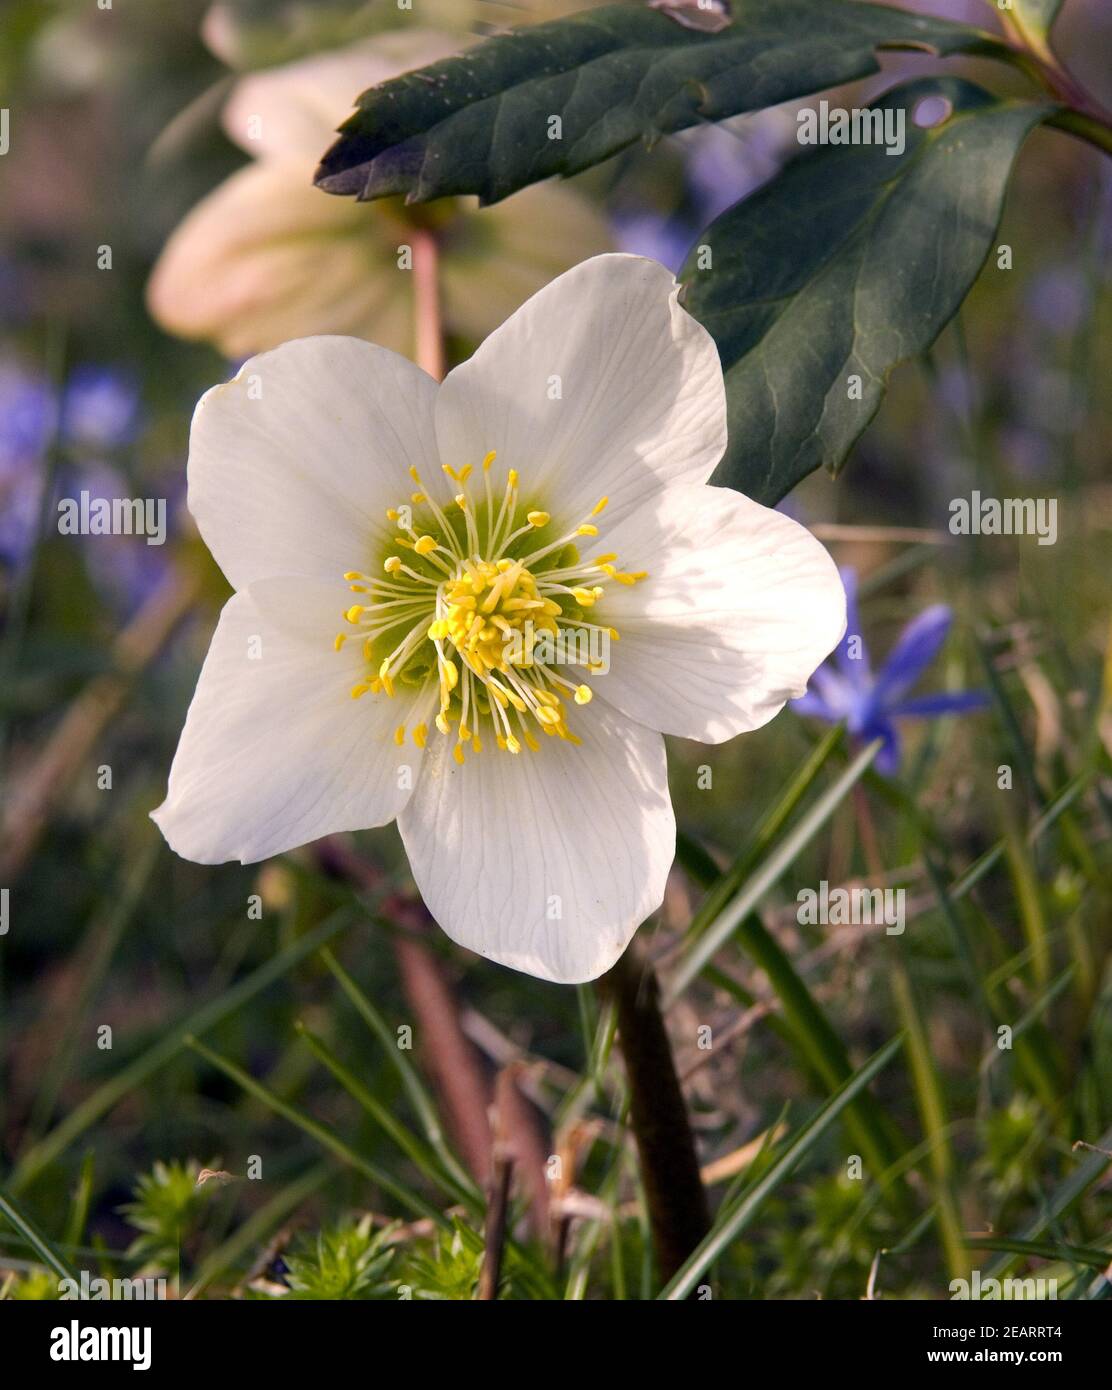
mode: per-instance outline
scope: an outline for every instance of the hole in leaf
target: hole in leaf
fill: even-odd
[[[648,0],[649,8],[657,9],[684,27],[710,33],[718,33],[731,24],[732,20],[729,0]]]
[[[936,95],[923,98],[916,106],[913,113],[913,122],[918,128],[928,129],[936,127],[944,123],[949,118],[953,111],[953,103],[945,97]]]

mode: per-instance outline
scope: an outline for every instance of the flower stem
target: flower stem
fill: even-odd
[[[1112,156],[1112,115],[1084,87],[1053,50],[1048,38],[1025,24],[1021,15],[1015,12],[1002,12],[999,17],[1008,37],[998,55],[1022,71],[1067,108],[1051,116],[1045,124],[1072,134]]]
[[[426,228],[414,227],[412,233],[415,328],[415,351],[417,364],[437,381],[443,379],[445,362],[439,287],[439,246],[434,232]]]
[[[600,993],[615,1005],[619,1043],[625,1064],[630,1092],[630,1118],[638,1148],[659,1275],[666,1283],[681,1267],[709,1230],[709,1211],[699,1169],[694,1140],[659,1002],[659,987],[652,967],[633,945],[599,982]]]

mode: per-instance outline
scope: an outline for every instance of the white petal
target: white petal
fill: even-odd
[[[639,924],[660,905],[675,846],[675,823],[668,792],[664,744],[659,735],[629,722],[602,705],[576,710],[571,722],[582,746],[543,736],[539,752],[514,755],[491,746],[457,766],[448,739],[432,736],[415,793],[398,820],[415,881],[432,915],[451,938],[490,959],[547,980],[572,984],[598,977],[620,956]]]
[[[320,334],[351,334],[403,353],[413,350],[411,278],[396,269],[398,231],[377,210],[347,199],[326,196],[312,186],[303,164],[278,160],[253,164],[239,170],[196,205],[171,235],[154,268],[146,291],[150,313],[167,331],[186,338],[211,341],[234,360],[295,339]]]
[[[336,127],[352,112],[361,93],[409,69],[423,67],[458,50],[460,42],[446,35],[421,30],[379,35],[375,38],[242,77],[223,111],[223,124],[228,136],[254,157],[301,157],[305,163],[304,179],[310,182],[314,165],[333,138]]]
[[[269,575],[298,574],[336,580],[349,569],[363,570],[378,560],[378,548],[391,533],[384,510],[406,499],[414,486],[406,471],[410,465],[439,474],[432,420],[437,384],[413,364],[387,350],[353,338],[319,337],[294,341],[247,361],[233,381],[209,390],[199,402],[193,420],[188,471],[190,507],[204,540],[236,589]]]
[[[789,700],[802,694],[813,671],[836,646],[845,629],[845,594],[835,564],[820,543],[795,521],[732,490],[705,486],[669,488],[598,542],[618,554],[621,571],[648,570],[648,578],[631,587],[610,585],[594,611],[599,621],[617,628],[621,639],[610,644],[610,671],[593,679],[596,691],[632,718],[667,733],[713,743],[766,724]]]
[[[568,524],[581,520],[603,493],[611,498],[612,519],[668,481],[704,482],[722,456],[726,438],[724,385],[718,353],[709,334],[678,305],[676,281],[662,265],[644,258],[612,254],[592,258],[557,278],[530,299],[445,380],[436,404],[436,426],[442,460],[458,467],[478,464],[491,449],[498,452],[497,475],[512,467],[520,473],[522,494]]]
[[[328,834],[384,824],[397,816],[416,781],[422,755],[409,738],[403,747],[394,742],[395,727],[415,722],[415,697],[409,694],[351,697],[350,689],[365,673],[358,642],[351,641],[337,654],[332,646],[348,596],[345,586],[300,578],[266,579],[231,597],[221,614],[173,762],[166,801],[152,815],[172,848],[183,857],[202,863],[255,862]]]

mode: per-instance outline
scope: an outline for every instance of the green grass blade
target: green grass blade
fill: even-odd
[[[802,819],[797,826],[764,861],[761,867],[719,914],[714,922],[693,945],[681,962],[669,983],[664,1003],[674,1001],[727,941],[775,883],[779,880],[814,836],[830,818],[875,758],[881,747],[881,740],[875,740],[859,753],[845,770]]]
[[[955,1170],[942,1083],[934,1063],[926,1033],[911,982],[902,963],[897,962],[892,969],[893,990],[902,1024],[907,1040],[911,1074],[924,1137],[928,1142],[934,1201],[946,1264],[952,1278],[962,1278],[968,1275],[969,1261],[965,1250],[954,1185]]]
[[[143,1083],[180,1052],[187,1036],[203,1034],[241,1007],[333,937],[354,919],[351,911],[344,909],[334,914],[313,931],[308,932],[236,984],[173,1027],[140,1056],[127,1065],[71,1111],[66,1118],[21,1157],[6,1186],[10,1192],[19,1194],[48,1165],[132,1090]]]
[[[427,1140],[448,1174],[464,1189],[473,1189],[473,1180],[452,1150],[442,1127],[434,1101],[414,1065],[397,1044],[397,1039],[385,1019],[350,975],[337,961],[330,950],[321,950],[321,958],[336,979],[359,1015],[383,1047],[385,1055],[397,1072]]]
[[[1112,1150],[1112,1126],[1096,1142],[1095,1148],[1106,1151],[1089,1153],[1070,1176],[1061,1183],[1043,1204],[1040,1213],[1017,1238],[1022,1241],[1037,1241],[1050,1226],[1102,1176],[1112,1160],[1107,1151]],[[996,1277],[1011,1265],[1014,1257],[1005,1256],[991,1264],[987,1271],[988,1275]]]
[[[1053,1243],[1002,1237],[969,1236],[965,1239],[969,1248],[1008,1253],[1020,1257],[1025,1256],[1050,1261],[1064,1261],[1093,1267],[1102,1270],[1107,1269],[1112,1262],[1112,1251],[1087,1246],[1059,1245]]]
[[[42,1233],[36,1225],[14,1201],[11,1197],[0,1191],[0,1212],[48,1267],[52,1271],[61,1279],[76,1279],[76,1275],[57,1252],[53,1245]]]
[[[432,1150],[402,1124],[335,1055],[325,1042],[303,1023],[297,1022],[295,1030],[312,1052],[356,1102],[410,1159],[424,1176],[447,1195],[452,1202],[460,1202],[476,1213],[485,1210],[485,1203],[474,1185],[464,1188],[445,1172]]]
[[[816,746],[794,775],[783,795],[761,820],[752,838],[728,869],[719,876],[694,914],[685,935],[688,942],[698,938],[724,909],[759,863],[809,790],[833,753],[841,744],[844,731],[840,725],[833,727]]]
[[[385,1171],[365,1158],[328,1129],[283,1100],[238,1066],[192,1037],[186,1037],[186,1045],[242,1088],[246,1092],[305,1133],[342,1162],[358,1171],[415,1215],[429,1219],[446,1229],[451,1229],[451,1225],[441,1212],[397,1182]]]
[[[899,1052],[904,1042],[902,1035],[896,1035],[866,1062],[821,1108],[803,1127],[768,1171],[751,1187],[734,1207],[720,1214],[711,1232],[660,1293],[660,1299],[677,1300],[685,1298],[693,1291],[704,1272],[732,1241],[744,1231],[768,1199],[814,1147],[843,1111]]]

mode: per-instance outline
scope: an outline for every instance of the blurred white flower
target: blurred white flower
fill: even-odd
[[[448,199],[408,208],[400,198],[365,204],[324,194],[312,184],[316,164],[362,90],[457,51],[460,41],[430,32],[387,33],[353,46],[239,79],[222,117],[229,137],[255,158],[200,202],[173,233],[153,271],[147,294],[150,312],[165,329],[182,337],[211,341],[234,360],[295,337],[327,333],[352,334],[411,355],[414,347],[413,274],[399,267],[399,248],[410,245],[414,226],[434,229],[441,245],[440,294],[445,331],[478,341],[555,274],[609,246],[606,225],[590,203],[571,189],[551,183],[528,189],[493,207],[478,211],[473,199]]]
[[[256,861],[327,834],[398,821],[415,879],[429,909],[450,937],[489,958],[552,981],[580,982],[606,971],[662,897],[676,842],[662,732],[712,743],[761,726],[803,688],[845,630],[845,593],[828,553],[795,521],[707,481],[726,444],[725,393],[718,353],[708,333],[678,306],[676,281],[655,261],[611,254],[583,263],[539,292],[439,386],[409,361],[357,340],[330,336],[293,342],[247,362],[236,379],[205,394],[193,419],[188,501],[205,540],[236,592],[221,615],[170,774],[167,800],[153,815],[174,850],[198,862]]]

